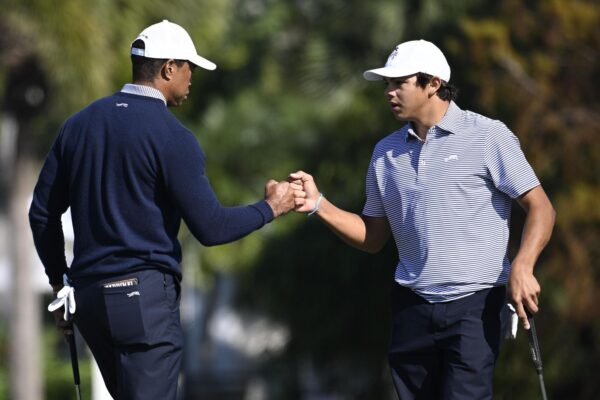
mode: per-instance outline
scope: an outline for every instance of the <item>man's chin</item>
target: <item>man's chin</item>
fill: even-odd
[[[394,118],[399,121],[406,122],[408,121],[408,118],[406,116],[394,113]]]
[[[179,99],[179,100],[167,102],[167,106],[170,107],[178,107],[182,105],[186,99]]]

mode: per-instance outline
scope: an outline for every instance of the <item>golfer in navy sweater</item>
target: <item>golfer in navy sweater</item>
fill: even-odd
[[[265,191],[265,199],[248,206],[224,207],[218,201],[205,174],[204,163],[205,156],[194,135],[167,110],[167,106],[179,106],[186,100],[194,67],[215,70],[215,64],[198,55],[190,35],[181,27],[166,20],[146,28],[132,44],[133,84],[126,84],[121,91],[93,103],[66,121],[48,155],[36,186],[30,211],[30,221],[36,247],[55,293],[63,286],[63,275],[69,276],[64,283],[75,288],[76,311],[74,320],[96,359],[111,395],[117,399],[175,399],[181,362],[183,340],[179,316],[180,270],[181,251],[177,236],[182,218],[200,243],[210,246],[234,241],[258,229],[294,207],[293,186],[286,182],[268,181]],[[70,206],[75,234],[74,258],[70,269],[66,265],[61,217]]]

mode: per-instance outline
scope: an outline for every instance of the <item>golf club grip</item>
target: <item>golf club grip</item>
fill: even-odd
[[[73,374],[74,381],[75,385],[80,385],[80,378],[78,362],[77,350],[75,341],[74,332],[72,333],[65,333],[65,337],[68,343],[71,359]]]
[[[541,357],[541,350],[540,352],[538,337],[533,315],[528,311],[530,310],[525,309],[527,315],[530,328],[527,332],[531,352],[534,365],[538,376],[543,400],[547,400],[546,390],[543,375],[543,369]]]
[[[534,365],[538,373],[541,374],[542,370],[542,364],[541,355],[534,318],[532,314],[527,311],[526,310],[530,328],[527,332],[531,352]]]

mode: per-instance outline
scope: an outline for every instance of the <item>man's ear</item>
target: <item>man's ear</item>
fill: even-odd
[[[429,97],[431,97],[435,95],[437,91],[441,88],[442,82],[440,78],[436,76],[433,76],[429,82],[428,87],[428,93]]]
[[[174,59],[168,59],[163,65],[161,69],[161,74],[162,78],[168,81],[171,80],[175,72],[176,67],[176,63]]]

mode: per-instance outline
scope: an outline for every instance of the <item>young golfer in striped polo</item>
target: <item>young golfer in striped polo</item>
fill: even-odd
[[[525,311],[537,312],[540,287],[533,273],[535,262],[549,239],[554,222],[554,210],[534,172],[524,156],[517,138],[503,123],[460,108],[455,102],[456,90],[450,83],[450,68],[441,50],[430,42],[420,40],[402,43],[393,50],[384,67],[365,71],[366,80],[383,80],[386,85],[384,94],[396,119],[408,123],[381,140],[375,147],[366,178],[366,201],[361,216],[339,209],[320,193],[311,175],[301,171],[291,174],[291,179],[302,179],[305,192],[296,198],[296,210],[315,214],[347,243],[368,252],[379,252],[392,234],[399,254],[392,297],[393,328],[389,354],[389,362],[395,387],[400,399],[491,399],[494,364],[498,355],[503,329],[500,318],[507,300],[515,306],[524,327],[529,328]],[[520,249],[511,263],[507,253],[511,205],[514,198],[527,213]]]

